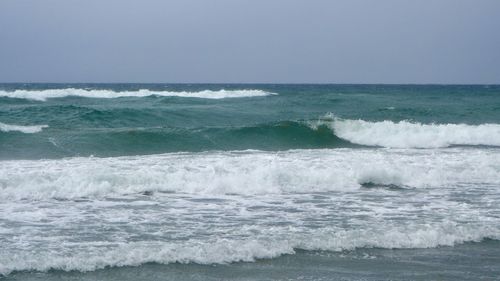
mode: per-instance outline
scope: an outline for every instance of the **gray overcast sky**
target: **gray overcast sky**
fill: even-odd
[[[212,82],[373,83],[500,83],[500,0],[494,0],[301,0],[54,0],[0,0],[0,82]]]

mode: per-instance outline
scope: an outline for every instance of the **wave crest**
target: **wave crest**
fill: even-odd
[[[390,121],[372,122],[361,120],[354,120],[334,118],[333,121],[328,122],[328,126],[333,130],[335,135],[340,138],[355,144],[370,146],[378,146],[392,148],[441,148],[456,145],[473,145],[500,146],[500,124],[485,124],[477,125],[455,124],[430,124],[414,123],[407,121],[394,122]]]
[[[252,97],[259,97],[273,95],[277,94],[255,89],[231,90],[205,90],[193,92],[183,91],[159,91],[144,89],[133,91],[92,90],[72,88],[68,88],[66,89],[31,90],[0,91],[0,97],[15,98],[41,101],[45,101],[50,98],[62,98],[71,96],[75,96],[89,98],[107,98],[132,97],[162,96],[169,97],[187,97],[194,98],[217,99],[231,98]]]
[[[42,130],[43,129],[48,127],[48,125],[38,125],[28,126],[14,125],[2,123],[0,121],[0,131],[5,132],[9,132],[14,131],[29,134],[41,132]]]

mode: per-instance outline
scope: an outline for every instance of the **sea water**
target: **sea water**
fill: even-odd
[[[500,280],[500,86],[416,85],[367,85],[71,84],[0,84],[0,279],[11,280],[403,280]]]

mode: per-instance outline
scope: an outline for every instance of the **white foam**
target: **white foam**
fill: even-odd
[[[389,185],[404,186],[404,180],[401,173],[393,169],[389,170],[385,169],[382,167],[374,167],[374,168],[363,171],[358,178],[358,183],[361,184]]]
[[[61,98],[71,96],[76,96],[90,98],[108,98],[131,97],[161,96],[182,97],[213,99],[235,98],[244,97],[260,97],[262,96],[277,95],[274,93],[253,89],[231,90],[205,90],[193,92],[181,91],[159,91],[144,89],[133,91],[123,91],[101,90],[91,90],[72,88],[67,88],[65,89],[31,90],[0,91],[0,97],[16,98],[43,101],[50,98]]]
[[[75,158],[58,160],[14,161],[3,161],[0,167],[0,199],[26,199],[97,197],[140,193],[148,191],[178,192],[196,194],[272,194],[317,192],[337,190],[354,190],[360,188],[360,184],[367,183],[403,185],[418,188],[449,186],[457,184],[500,184],[500,150],[451,148],[444,151],[370,149],[300,150],[276,153],[272,152],[221,152],[190,154],[171,154],[108,158]]]
[[[0,122],[0,131],[5,132],[9,132],[14,131],[18,132],[27,133],[28,134],[41,132],[43,128],[47,128],[49,126],[47,125],[41,125],[27,126],[15,125],[7,124]]]
[[[150,262],[165,264],[176,263],[220,264],[276,257],[285,254],[294,254],[297,249],[339,251],[361,248],[429,248],[441,246],[451,246],[469,241],[480,241],[485,238],[500,239],[499,209],[500,163],[500,149],[490,148],[406,149],[381,149],[336,149],[269,152],[252,151],[184,153],[106,158],[73,158],[54,160],[12,160],[0,162],[0,219],[5,222],[0,228],[0,240],[4,241],[0,261],[0,274],[6,275],[16,271],[45,271],[50,269],[88,271],[109,267],[136,266]],[[370,182],[376,184],[394,184],[413,188],[405,189],[363,188],[361,184]],[[153,191],[147,196],[139,193]]]
[[[500,146],[500,124],[485,124],[477,125],[455,124],[428,124],[414,123],[406,121],[394,122],[390,121],[372,122],[361,120],[346,120],[335,118],[332,122],[328,123],[334,131],[335,135],[352,143],[371,146],[377,146],[393,148],[433,148],[448,147],[454,145],[477,145]]]
[[[157,241],[120,243],[116,242],[106,243],[86,243],[85,248],[79,249],[73,245],[62,245],[68,247],[73,246],[71,254],[54,250],[21,252],[14,255],[0,255],[0,274],[7,275],[14,271],[46,271],[52,269],[68,271],[91,271],[107,267],[136,266],[151,262],[163,264],[176,263],[221,264],[236,262],[252,262],[258,259],[274,258],[286,254],[294,254],[296,249],[337,251],[350,250],[357,248],[428,248],[440,246],[450,246],[470,241],[480,241],[485,238],[499,239],[498,228],[490,227],[460,226],[453,223],[444,222],[439,224],[411,225],[396,227],[381,226],[369,229],[351,230],[342,230],[334,228],[326,228],[306,232],[302,229],[290,228],[286,231],[281,230],[279,234],[275,230],[267,231],[266,235],[243,239],[211,239],[207,241],[188,241],[166,242]]]

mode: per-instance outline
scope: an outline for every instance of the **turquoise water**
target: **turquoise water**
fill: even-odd
[[[497,123],[500,118],[499,86],[414,86],[266,85],[18,85],[0,85],[0,122],[5,124],[26,125],[49,125],[38,134],[0,133],[0,159],[17,159],[58,158],[76,156],[112,156],[150,154],[183,151],[234,150],[254,149],[275,151],[289,149],[351,147],[360,145],[337,138],[326,122],[316,130],[307,123],[323,119],[332,120],[330,114],[338,118],[371,121],[390,120],[396,122],[404,120],[423,123],[464,123],[474,125],[486,123]],[[93,90],[106,90],[101,94],[104,98],[110,95],[109,91],[136,91],[142,89],[175,94],[182,91],[197,92],[209,89],[217,93],[220,89],[234,90],[255,89],[275,95],[255,97],[212,99],[154,95],[137,98],[133,92],[128,97],[95,99],[73,96],[61,98],[48,98],[43,101],[31,99],[18,99],[6,97],[6,93],[21,89],[29,90],[28,95],[34,99],[50,89],[69,88]]]
[[[495,280],[500,274],[500,168],[500,86],[377,85],[103,84],[0,84],[0,277],[9,280],[293,280],[465,280],[478,279]]]

